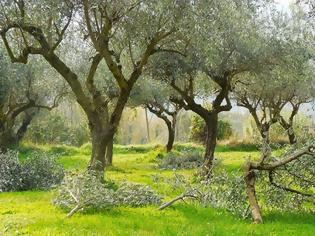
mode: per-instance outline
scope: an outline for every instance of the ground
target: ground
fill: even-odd
[[[300,235],[315,235],[315,215],[304,213],[292,213],[264,212],[265,223],[261,225],[253,225],[250,220],[239,219],[229,213],[222,210],[201,207],[201,206],[182,203],[177,203],[173,206],[163,211],[158,211],[155,206],[141,208],[121,207],[111,210],[101,212],[79,213],[68,219],[65,212],[54,207],[51,203],[57,190],[49,191],[35,191],[4,193],[0,193],[0,235],[114,235],[234,235]],[[166,184],[156,184],[153,180],[155,176],[171,176],[174,171],[159,170],[155,167],[154,158],[163,151],[161,147],[147,146],[115,146],[114,163],[113,167],[109,168],[106,173],[106,178],[115,181],[126,180],[150,185],[167,199],[169,199],[179,194]],[[28,155],[33,148],[61,154],[60,161],[67,170],[82,170],[86,168],[90,153],[90,145],[85,145],[80,148],[61,146],[26,146],[21,151],[22,157]],[[238,169],[247,157],[255,158],[259,154],[252,148],[229,148],[220,145],[217,150],[217,158],[221,160],[228,170]],[[177,150],[192,148],[203,150],[200,146],[190,145],[178,145]],[[186,170],[180,172],[188,176],[192,175],[193,171]]]

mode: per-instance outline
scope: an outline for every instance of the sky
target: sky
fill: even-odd
[[[292,1],[293,0],[275,0],[275,1],[284,7],[288,7],[289,5]]]

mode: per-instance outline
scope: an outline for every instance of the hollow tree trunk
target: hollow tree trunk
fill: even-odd
[[[212,113],[205,119],[206,127],[206,138],[205,147],[204,162],[202,168],[202,174],[206,177],[210,177],[212,168],[213,166],[214,154],[216,146],[217,137],[218,119],[218,114],[216,113]]]
[[[167,123],[168,131],[168,141],[166,147],[166,151],[169,152],[172,150],[175,138],[175,125],[170,123]]]
[[[246,186],[246,191],[248,198],[249,204],[251,211],[251,213],[253,220],[254,223],[257,224],[263,223],[260,207],[257,200],[255,188],[255,174],[253,169],[251,169],[251,167],[250,163],[248,163],[245,165],[244,174],[244,178]]]
[[[106,166],[110,166],[112,165],[113,155],[113,139],[111,139],[108,144],[106,150]]]

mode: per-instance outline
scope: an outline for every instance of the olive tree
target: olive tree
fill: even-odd
[[[279,123],[287,133],[290,144],[293,144],[297,142],[296,136],[293,129],[294,119],[302,105],[311,102],[314,97],[314,73],[315,69],[314,62],[311,58],[313,54],[311,42],[314,38],[311,27],[305,21],[305,16],[294,10],[291,17],[282,15],[274,19],[275,25],[282,25],[278,29],[278,36],[283,39],[281,46],[282,50],[286,51],[286,55],[282,55],[277,61],[276,65],[267,66],[259,71],[249,72],[238,76],[234,83],[235,87],[234,92],[235,98],[239,106],[247,108],[253,118],[262,138],[269,142],[269,130],[271,125],[275,123]],[[284,113],[289,110],[290,115],[287,118]]]
[[[21,0],[17,1],[6,0],[1,3],[1,35],[12,62],[18,62],[27,63],[29,56],[36,54],[40,55],[66,80],[80,105],[88,118],[92,141],[92,153],[89,168],[98,171],[103,172],[106,164],[105,155],[107,145],[111,142],[116,131],[124,108],[136,81],[140,78],[151,56],[156,53],[167,49],[180,39],[178,35],[178,23],[185,12],[186,1],[165,0],[161,1],[154,0],[146,1],[120,1],[114,0],[102,1],[98,0],[60,1],[25,1]],[[69,66],[63,57],[62,42],[66,36],[71,37],[72,45],[76,45],[76,40],[85,39],[85,43],[79,46],[83,50],[90,48],[92,55],[87,75],[79,79],[79,74]],[[96,83],[95,75],[102,60],[104,62],[119,91],[111,111],[108,110],[108,101],[104,95],[103,88]],[[15,52],[12,45],[20,48],[20,52]],[[70,27],[78,29],[70,32]]]
[[[219,1],[201,1],[195,1],[193,8],[192,14],[189,18],[191,22],[185,22],[186,26],[183,30],[186,37],[187,46],[184,53],[170,54],[166,52],[155,62],[156,68],[154,72],[157,79],[161,78],[166,81],[174,90],[178,94],[172,100],[179,104],[186,110],[191,110],[200,116],[205,122],[207,129],[207,137],[206,139],[203,171],[206,176],[210,174],[213,163],[217,137],[218,119],[218,115],[222,112],[228,111],[232,108],[232,104],[230,100],[230,94],[233,88],[233,80],[237,75],[251,71],[256,71],[267,65],[272,65],[276,63],[276,59],[284,53],[279,46],[279,39],[276,34],[268,32],[269,28],[266,17],[260,12],[273,7],[267,3],[257,4],[253,1],[235,1],[231,0]],[[203,106],[200,101],[207,101],[211,100],[211,106]]]
[[[0,121],[0,151],[4,152],[11,146],[18,144],[23,137],[29,125],[40,109],[45,109],[50,110],[54,108],[58,105],[59,101],[67,92],[62,90],[59,82],[44,91],[43,87],[48,85],[49,83],[50,76],[48,72],[43,73],[42,69],[37,61],[33,61],[31,65],[23,66],[15,66],[11,65],[5,55],[0,51]],[[41,78],[44,74],[46,78]]]
[[[168,152],[172,150],[175,139],[175,134],[178,115],[181,110],[181,106],[171,100],[174,93],[174,91],[159,81],[148,78],[137,85],[137,86],[132,95],[131,100],[131,106],[141,106],[147,109],[157,117],[162,120],[163,120],[167,127],[168,133],[168,140],[166,146],[166,151]]]
[[[236,98],[239,105],[248,109],[254,120],[262,138],[262,144],[261,157],[257,160],[248,160],[244,166],[244,177],[248,199],[253,219],[255,223],[263,223],[262,215],[258,199],[256,195],[256,184],[258,177],[266,173],[268,182],[275,190],[291,193],[301,197],[303,202],[314,204],[314,188],[315,184],[311,177],[314,176],[314,166],[315,148],[313,138],[306,133],[302,136],[308,136],[300,141],[295,138],[293,125],[294,117],[298,114],[301,104],[310,102],[314,94],[314,75],[315,71],[312,51],[310,42],[314,38],[314,34],[302,16],[293,11],[291,16],[282,18],[277,20],[283,27],[279,34],[284,38],[283,48],[287,51],[287,55],[279,60],[276,66],[270,67],[257,73],[248,73],[241,78],[236,82],[240,83],[235,90]],[[274,154],[270,145],[269,134],[270,129],[278,122],[288,133],[288,137],[291,144],[296,144],[287,149],[283,150],[279,156]],[[285,109],[291,107],[291,112],[287,121],[282,114]]]
[[[296,143],[297,139],[294,130],[294,119],[303,105],[312,102],[312,97],[314,81],[313,75],[301,72],[302,71],[294,71],[294,73],[288,73],[294,67],[287,64],[281,72],[279,69],[265,71],[261,74],[257,75],[245,75],[239,82],[246,79],[246,83],[238,85],[234,92],[238,105],[246,108],[250,113],[260,133],[262,138],[266,138],[266,140],[269,144],[269,131],[271,126],[276,123],[279,123],[287,133],[288,139],[290,144]],[[309,71],[303,63],[301,63],[304,72]],[[289,115],[287,117],[285,111],[289,111]]]

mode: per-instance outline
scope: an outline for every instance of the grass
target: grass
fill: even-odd
[[[315,216],[310,214],[294,213],[264,212],[265,223],[261,225],[254,225],[248,220],[241,220],[224,211],[193,205],[178,203],[163,211],[157,211],[155,207],[134,208],[122,207],[107,211],[74,215],[71,219],[65,219],[65,213],[51,204],[55,191],[35,191],[4,193],[0,194],[0,235],[137,235],[272,235],[314,235],[315,229]],[[149,184],[168,199],[177,195],[167,184],[155,184],[152,176],[162,176],[167,177],[172,176],[173,171],[162,171],[155,168],[154,158],[163,152],[160,146],[145,145],[143,146],[115,146],[114,166],[109,168],[106,173],[106,178],[116,181],[128,180],[134,182]],[[29,155],[32,150],[46,151],[60,155],[60,161],[67,170],[82,170],[87,167],[90,151],[90,145],[85,145],[79,148],[64,146],[40,146],[26,145],[20,151],[23,157]],[[246,157],[256,158],[259,154],[254,150],[234,147],[229,151],[226,146],[218,146],[216,157],[221,160],[227,169],[232,171],[240,168]],[[202,151],[202,146],[187,144],[174,146],[178,152],[189,149],[196,149]],[[181,173],[189,176],[193,175],[193,170],[182,170]]]

